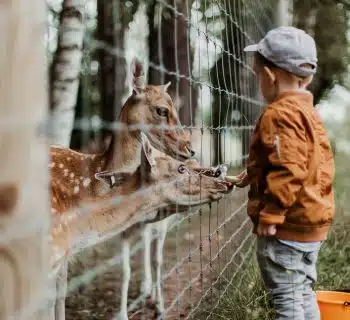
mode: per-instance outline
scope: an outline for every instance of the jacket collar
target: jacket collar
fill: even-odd
[[[282,93],[276,98],[275,102],[288,97],[296,97],[302,100],[306,103],[313,106],[313,96],[311,92],[307,90],[303,89],[298,89],[300,90],[291,91],[287,91]]]

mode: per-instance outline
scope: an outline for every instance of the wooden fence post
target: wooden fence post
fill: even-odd
[[[48,180],[48,153],[39,127],[47,114],[47,91],[46,82],[47,65],[44,39],[46,19],[46,0],[0,0],[0,131],[0,320],[17,319],[24,320],[47,319],[43,312],[47,306],[47,298],[49,263],[48,254],[47,235],[49,231],[49,201],[47,184]]]

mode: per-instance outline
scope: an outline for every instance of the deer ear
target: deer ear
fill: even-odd
[[[156,163],[155,158],[155,154],[153,146],[152,146],[147,137],[142,131],[141,134],[141,140],[142,144],[141,153],[141,164],[144,165],[152,167],[154,167]]]
[[[167,92],[168,89],[171,84],[170,80],[167,84],[161,86],[161,87],[163,91],[163,92]]]
[[[108,184],[110,188],[117,186],[121,184],[125,181],[125,174],[121,172],[122,173],[117,173],[110,171],[103,171],[101,172],[95,173],[95,178]]]
[[[132,89],[134,94],[140,94],[143,92],[145,85],[144,71],[142,63],[135,57],[134,57],[131,64],[132,82]]]

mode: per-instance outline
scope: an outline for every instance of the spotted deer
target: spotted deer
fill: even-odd
[[[221,180],[203,175],[190,169],[183,163],[155,149],[150,143],[145,135],[141,132],[140,165],[132,172],[99,171],[95,174],[96,179],[106,184],[108,191],[102,195],[83,198],[84,204],[93,206],[90,213],[80,213],[75,210],[61,212],[61,206],[53,204],[54,211],[51,237],[52,251],[51,261],[55,276],[59,277],[59,272],[66,268],[68,257],[76,253],[82,245],[81,239],[90,239],[90,245],[96,244],[110,232],[121,234],[122,242],[123,268],[124,277],[122,286],[120,312],[118,319],[128,319],[127,310],[127,296],[130,277],[130,249],[128,240],[136,228],[151,219],[155,220],[160,219],[164,216],[173,214],[179,206],[184,211],[190,206],[197,206],[221,198],[231,186],[231,184]],[[66,195],[70,196],[69,206],[76,209],[81,201],[73,189],[65,190],[63,186],[53,181],[52,186],[56,197]],[[113,201],[117,197],[121,197],[119,202]],[[64,297],[65,292],[58,293]],[[59,168],[64,172],[64,167]],[[159,213],[162,209],[161,217]]]
[[[188,133],[182,129],[176,110],[170,97],[166,91],[170,84],[157,86],[145,85],[142,65],[134,58],[132,65],[132,93],[122,108],[119,118],[119,128],[112,136],[109,145],[103,153],[97,154],[84,154],[65,148],[54,146],[50,147],[52,181],[56,182],[56,189],[60,188],[72,192],[61,192],[57,194],[52,190],[53,213],[57,212],[64,212],[71,207],[71,202],[81,198],[101,195],[108,190],[108,185],[95,178],[94,174],[107,170],[113,171],[120,170],[127,172],[132,172],[140,165],[141,131],[146,135],[152,145],[172,157],[184,161],[193,156],[194,152],[191,148],[190,137]],[[162,258],[163,238],[165,238],[167,224],[156,224],[151,227],[146,226],[143,238],[145,247],[144,254],[144,279],[142,283],[142,296],[151,296],[152,280],[150,260],[151,234],[150,230],[155,227],[159,229],[157,243],[158,248],[156,258],[157,266],[156,295],[152,294],[161,312],[163,307],[160,284]],[[62,285],[57,285],[65,288],[64,279],[66,274],[61,274]],[[58,305],[63,304],[62,300]]]

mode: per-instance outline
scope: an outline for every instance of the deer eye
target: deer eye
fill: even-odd
[[[168,109],[165,107],[157,107],[156,110],[157,114],[162,117],[168,117]]]
[[[214,172],[214,176],[217,178],[220,177],[220,176],[222,173],[220,169],[217,169],[215,173]]]
[[[178,172],[181,174],[185,173],[186,171],[186,167],[184,165],[180,165],[178,168]]]

